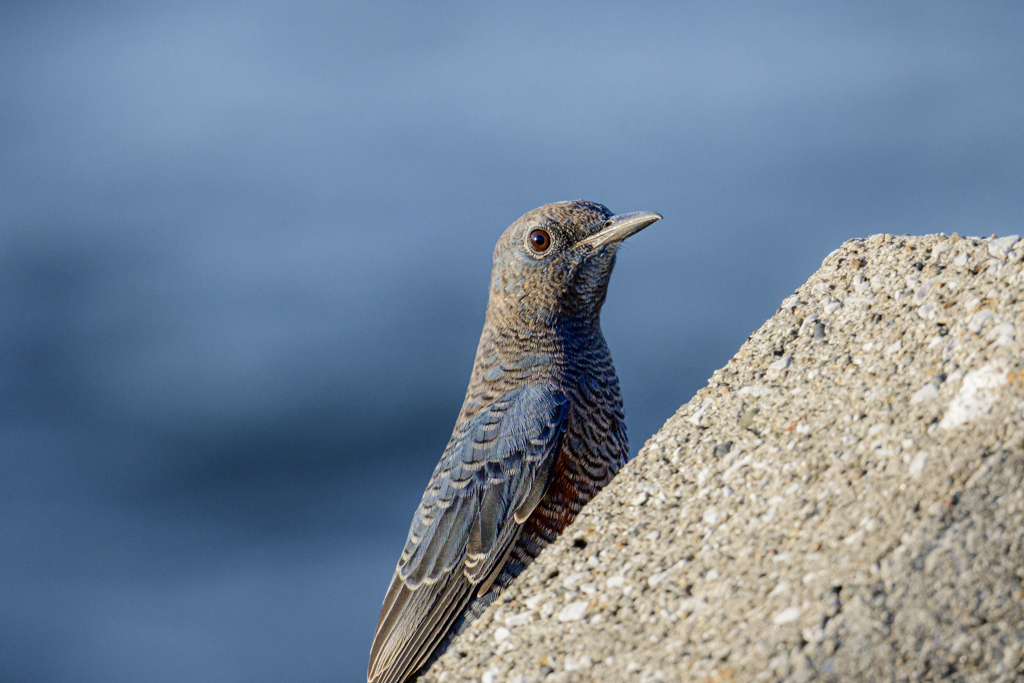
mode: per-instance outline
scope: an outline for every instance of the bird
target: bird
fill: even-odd
[[[651,211],[613,215],[604,205],[578,200],[547,204],[525,214],[504,230],[495,247],[485,321],[464,401],[451,436],[414,514],[406,541],[385,596],[372,643],[367,673],[367,683],[403,683],[417,679],[451,644],[461,632],[570,524],[580,510],[627,463],[629,450],[619,384],[599,319],[618,248],[622,241],[663,217]]]

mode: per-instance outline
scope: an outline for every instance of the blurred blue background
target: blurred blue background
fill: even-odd
[[[578,197],[605,203],[615,212],[654,209],[666,217],[622,248],[602,322],[619,371],[634,452],[844,239],[878,232],[1002,234],[1024,229],[1024,6],[1019,3],[537,3],[533,4],[273,2],[42,2],[4,4],[0,38],[0,680],[13,682],[360,681],[382,596],[422,489],[449,435],[465,389],[483,316],[493,243],[507,224],[539,204]]]

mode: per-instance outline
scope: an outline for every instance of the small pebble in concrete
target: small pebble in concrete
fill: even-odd
[[[965,376],[961,387],[939,425],[940,429],[950,429],[969,423],[986,414],[990,411],[999,395],[1002,387],[1007,381],[1007,370],[999,363],[990,363],[977,370],[969,373]]]
[[[781,625],[791,623],[796,621],[800,618],[801,610],[796,607],[791,607],[786,609],[785,609],[775,615],[772,621],[776,625]]]
[[[1015,341],[1015,325],[1011,322],[1003,322],[993,327],[988,334],[988,339],[994,339],[994,344],[1001,346],[1007,346],[1011,344]]]
[[[583,618],[586,613],[589,603],[586,599],[567,604],[559,613],[557,617],[558,621],[563,622],[577,621]]]
[[[705,400],[689,419],[689,422],[699,427],[705,414],[712,404],[711,400]]]
[[[517,615],[510,616],[505,619],[505,626],[512,628],[524,625],[533,620],[533,613],[528,611]]]
[[[989,254],[994,258],[1005,259],[1013,248],[1016,242],[1020,239],[1018,235],[1011,235],[1005,237],[994,239],[989,242],[988,247]]]
[[[576,671],[590,669],[593,665],[593,661],[589,656],[585,655],[577,657],[570,655],[565,657],[564,666],[565,671]]]
[[[910,405],[918,404],[936,398],[939,394],[939,387],[930,383],[925,385],[920,389],[914,393],[910,399]]]
[[[916,479],[920,477],[924,469],[929,455],[928,451],[924,451],[922,450],[915,455],[908,469],[910,476]]]
[[[994,315],[991,311],[985,310],[980,310],[971,317],[967,327],[969,332],[979,333],[987,322],[993,319]]]

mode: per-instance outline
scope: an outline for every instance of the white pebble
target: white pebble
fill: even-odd
[[[655,574],[649,577],[647,582],[650,587],[655,587],[661,583],[666,579],[668,575],[668,571],[664,571]]]
[[[923,301],[935,286],[940,281],[940,277],[935,277],[926,282],[915,294],[915,299],[919,301]]]
[[[1003,322],[993,327],[989,332],[987,336],[991,339],[995,339],[994,344],[998,346],[1012,344],[1015,340],[1015,327],[1013,322]]]
[[[713,525],[717,524],[721,519],[721,515],[716,509],[712,508],[707,508],[702,515],[702,519],[706,524]]]
[[[948,429],[957,427],[972,421],[988,413],[998,397],[1002,387],[1007,381],[1007,372],[997,362],[987,364],[978,370],[966,374],[960,389],[939,424],[939,429]]]
[[[973,333],[979,333],[985,324],[985,323],[994,318],[994,314],[988,310],[980,310],[972,316],[968,324],[968,330]]]
[[[823,307],[823,311],[825,315],[829,315],[843,307],[843,303],[834,299],[829,302]]]
[[[963,268],[971,257],[967,252],[961,252],[953,261],[953,265],[959,268]]]
[[[798,620],[801,614],[801,609],[794,607],[790,607],[779,612],[773,619],[773,623],[776,625],[780,625],[794,622]]]
[[[792,356],[787,356],[776,361],[770,364],[768,368],[770,370],[776,371],[780,371],[788,367],[792,364],[793,360]]]
[[[824,630],[820,625],[802,630],[802,633],[804,640],[810,643],[814,643],[823,642],[825,635]]]
[[[567,604],[558,614],[557,619],[561,622],[577,621],[583,618],[589,605],[589,601],[585,600],[581,600]]]
[[[915,478],[919,478],[923,471],[930,453],[923,450],[915,455],[909,466],[908,471],[911,477]]]
[[[622,574],[618,576],[611,577],[606,580],[606,586],[609,588],[616,588],[620,587],[624,584],[625,578]]]
[[[917,404],[936,398],[939,394],[939,387],[933,384],[927,384],[917,391],[910,399],[910,404]]]
[[[988,250],[990,255],[995,258],[1001,259],[1005,259],[1015,244],[1021,238],[1017,235],[1011,235],[991,240],[988,245]]]
[[[496,668],[486,670],[481,677],[481,683],[496,683],[498,676],[501,672],[501,670]]]
[[[892,344],[887,347],[884,352],[886,355],[890,355],[901,350],[903,345],[902,344],[902,340],[897,340]]]
[[[494,632],[494,638],[496,642],[500,643],[506,640],[511,637],[511,632],[508,628],[504,627],[498,627]]]
[[[538,605],[545,599],[546,595],[543,593],[538,593],[525,600],[524,603],[528,609],[532,610],[536,610]]]
[[[505,618],[505,625],[508,627],[516,627],[525,625],[533,620],[533,616],[532,612],[525,612]]]
[[[704,415],[708,409],[713,403],[709,400],[704,400],[701,405],[689,419],[689,422],[699,427]]]
[[[563,585],[567,588],[571,588],[582,579],[587,575],[582,572],[576,572],[566,576],[563,580]]]
[[[571,655],[567,655],[564,662],[564,671],[574,671],[588,669],[593,665],[593,661],[589,656],[585,655],[578,657],[578,658]]]
[[[643,506],[648,500],[650,496],[646,491],[642,491],[634,497],[631,501],[631,506]]]
[[[862,528],[843,539],[843,543],[849,545],[853,545],[858,543],[865,537],[865,532]]]

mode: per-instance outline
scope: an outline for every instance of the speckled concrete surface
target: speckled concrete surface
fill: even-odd
[[[1013,239],[878,236],[847,242],[798,290],[645,446],[639,455],[425,677],[425,681],[526,681],[1024,680],[1024,362],[1020,340],[1024,293],[1024,243]]]

